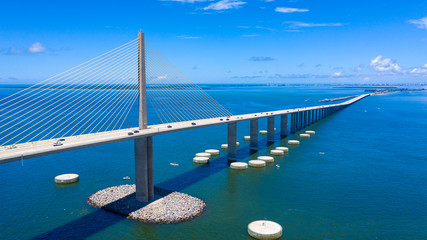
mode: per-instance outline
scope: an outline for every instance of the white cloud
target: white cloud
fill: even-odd
[[[282,13],[286,13],[303,12],[307,12],[310,10],[306,9],[293,8],[281,7],[276,7],[275,11],[278,12]]]
[[[28,48],[28,52],[31,53],[40,53],[46,51],[46,48],[41,44],[43,43],[37,42],[34,43]]]
[[[211,4],[204,8],[202,9],[207,10],[225,10],[233,8],[238,8],[242,5],[246,4],[247,3],[242,1],[236,0],[222,0]]]
[[[331,75],[333,77],[338,77],[342,76],[342,72],[336,72]]]
[[[427,75],[427,63],[425,63],[425,64],[418,68],[415,68],[410,71],[411,74],[423,75]]]
[[[291,28],[295,28],[312,27],[336,27],[344,25],[341,23],[307,23],[303,22],[289,21],[285,21],[284,24],[288,24],[288,27]]]
[[[386,72],[401,73],[405,73],[406,71],[401,68],[395,61],[389,58],[384,58],[380,55],[375,58],[376,59],[371,60],[370,65],[370,67],[374,70],[378,72]]]
[[[156,80],[157,79],[158,80],[162,80],[167,79],[167,74],[162,76],[157,76]]]
[[[425,17],[420,19],[414,20],[409,20],[408,22],[417,26],[417,28],[423,29],[427,29],[427,16]]]

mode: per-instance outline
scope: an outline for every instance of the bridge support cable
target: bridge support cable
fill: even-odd
[[[33,123],[33,122],[37,120],[40,122],[45,122],[43,126],[47,124],[45,119],[50,119],[49,122],[53,120],[52,115],[57,114],[60,110],[60,112],[65,112],[72,113],[68,110],[78,107],[88,99],[90,100],[94,98],[90,96],[97,96],[95,95],[104,91],[92,91],[95,90],[101,90],[105,87],[105,83],[102,85],[98,85],[100,81],[96,81],[97,85],[87,85],[81,86],[88,90],[92,90],[87,94],[81,94],[73,96],[72,93],[75,90],[65,90],[68,91],[72,91],[69,94],[58,99],[57,96],[51,97],[57,100],[54,102],[49,101],[51,100],[46,100],[46,102],[51,102],[50,105],[45,106],[45,104],[40,105],[36,108],[33,109],[32,115],[28,116],[24,119],[12,126],[13,127],[20,123],[25,122],[25,123],[21,128]],[[67,102],[67,104],[58,105],[57,102]],[[114,86],[115,82],[112,83],[109,81],[106,83]],[[12,133],[20,129],[15,129],[15,131],[10,132],[9,135]],[[62,118],[58,120],[63,124]],[[72,98],[72,100],[68,102],[68,98]],[[43,118],[41,118],[47,114],[50,114]],[[38,111],[34,113],[34,110],[38,110]],[[23,115],[27,114],[27,116],[29,112],[27,112]],[[6,128],[3,132],[7,130],[10,130]],[[115,76],[115,73],[110,75]],[[44,106],[45,108],[39,109]],[[105,77],[102,74],[101,77]],[[77,102],[77,100],[81,100]],[[28,121],[28,119],[32,119]],[[118,73],[121,74],[121,72]],[[96,86],[98,87],[92,87]]]
[[[232,114],[194,83],[173,65],[150,44],[146,42],[147,79],[147,97],[153,105],[162,107],[158,112],[159,118],[164,122],[190,121],[193,120],[220,117],[231,116]]]
[[[167,59],[158,52],[155,48],[148,44],[148,50],[161,65],[161,70],[168,70],[170,75],[171,79],[175,78],[176,80],[169,84],[175,83],[175,85],[181,86],[181,89],[190,89],[194,92],[197,92],[201,94],[194,95],[197,99],[209,102],[213,102],[218,104],[211,96],[204,91],[197,85],[195,84],[177,68]],[[219,104],[218,108],[214,108],[211,110],[217,110],[221,114],[232,114]],[[162,73],[167,76],[165,72]]]
[[[208,95],[206,94],[196,94],[201,91],[197,90],[198,86],[192,83],[188,83],[182,84],[182,78],[178,77],[175,73],[168,70],[170,74],[163,72],[156,74],[161,76],[156,78],[154,84],[160,85],[160,80],[176,79],[167,83],[166,83],[174,93],[180,94],[184,93],[183,97],[179,98],[177,96],[178,102],[183,101],[188,101],[190,98],[190,102],[195,103],[200,102],[200,95]],[[202,118],[207,118],[214,117],[209,115],[210,111],[217,109],[211,106],[206,106],[203,101],[201,108],[205,109],[204,113],[208,115],[204,116],[196,116],[195,119]],[[194,107],[195,106],[191,105],[185,109],[187,114],[191,114],[192,111],[197,113],[201,110],[197,109],[194,111]],[[174,66],[170,67],[170,66],[166,67],[162,65],[157,69],[165,70],[174,68]],[[194,86],[196,86],[197,91],[193,91]],[[224,113],[221,115],[230,115],[230,113]],[[167,63],[167,60],[161,61]]]
[[[21,144],[33,141],[47,140],[58,137],[72,136],[67,134],[72,132],[80,134],[112,130],[114,126],[121,126],[135,102],[135,97],[137,82],[137,43],[135,39],[113,50],[62,73],[48,79],[41,83],[22,90],[12,95],[0,100],[0,147],[9,144]],[[94,124],[82,121],[91,117],[102,119],[107,122]],[[104,114],[118,114],[113,116],[99,117]],[[86,126],[80,131],[75,132],[82,124]]]

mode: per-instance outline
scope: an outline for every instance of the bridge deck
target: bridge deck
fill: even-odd
[[[63,146],[53,146],[54,140],[41,141],[40,143],[35,143],[17,144],[15,149],[0,149],[0,164],[10,162],[56,153],[94,146],[144,137],[162,134],[190,129],[230,123],[262,118],[269,116],[276,116],[291,113],[310,110],[326,108],[337,106],[349,105],[361,99],[370,95],[371,94],[363,94],[341,103],[309,107],[257,113],[230,116],[227,121],[227,117],[197,120],[188,122],[181,122],[169,124],[150,125],[147,129],[141,130],[133,135],[128,135],[128,132],[139,129],[137,128],[124,129],[106,132],[67,137],[64,137],[65,140]],[[173,126],[168,129],[168,125]],[[197,125],[191,125],[193,122]]]

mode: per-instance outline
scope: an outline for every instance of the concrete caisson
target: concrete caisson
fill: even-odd
[[[230,167],[231,169],[240,170],[248,169],[248,164],[244,162],[234,162],[230,164]]]
[[[283,150],[279,150],[275,149],[276,150],[271,150],[270,153],[271,155],[276,156],[283,156],[284,155],[284,151]]]
[[[266,240],[273,239],[277,239],[281,237],[283,233],[281,232],[283,231],[281,226],[277,223],[271,221],[265,220],[260,220],[252,222],[248,225],[248,234],[252,237],[256,239],[261,239]]]
[[[305,134],[303,133],[298,135],[300,136],[298,137],[303,138],[310,138],[310,134]]]
[[[220,151],[216,149],[208,149],[206,150],[205,151],[205,152],[211,154],[213,156],[218,156],[220,153]]]
[[[277,150],[281,150],[286,153],[287,152],[289,152],[289,149],[286,147],[278,147],[274,148]]]
[[[274,158],[270,156],[258,156],[258,158],[256,159],[261,160],[267,163],[270,163],[274,162]]]
[[[205,164],[209,163],[209,158],[207,157],[194,157],[193,159],[193,163],[200,164]]]
[[[206,152],[201,152],[203,153],[196,153],[196,155],[194,156],[199,157],[205,157],[210,158],[211,156],[211,154]]]
[[[297,140],[288,140],[288,144],[291,145],[298,145],[301,143]]]
[[[79,181],[79,175],[77,174],[63,174],[55,177],[55,183],[62,184],[67,184],[74,183]]]
[[[259,168],[264,167],[266,166],[266,162],[262,160],[250,160],[249,162],[249,166],[252,167]]]

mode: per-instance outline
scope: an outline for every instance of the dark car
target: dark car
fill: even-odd
[[[132,132],[136,133],[139,133],[139,130],[135,130]]]
[[[128,135],[134,135],[134,133],[132,132],[128,132]]]
[[[172,126],[170,125],[168,125],[167,128],[172,128]]]
[[[194,122],[190,123],[193,125],[196,125],[196,123]]]

